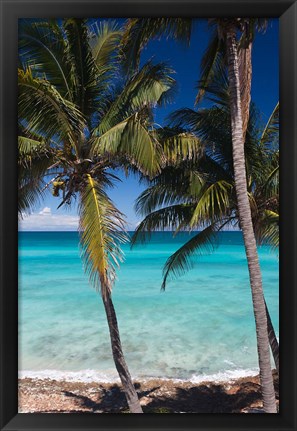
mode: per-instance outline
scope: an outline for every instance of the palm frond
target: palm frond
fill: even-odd
[[[130,116],[144,109],[148,109],[166,102],[172,95],[175,85],[175,81],[170,75],[173,71],[163,64],[158,64],[146,63],[139,72],[130,79],[125,85],[120,93],[110,105],[109,109],[101,119],[98,127],[94,130],[94,134],[101,134],[107,131],[125,118]]]
[[[30,67],[27,71],[18,70],[18,86],[19,90],[18,105],[18,114],[25,124],[26,130],[30,132],[40,134],[48,139],[57,135],[63,141],[70,142],[73,147],[78,151],[77,146],[77,137],[84,128],[84,121],[80,113],[72,103],[62,97],[56,89],[46,80],[33,77]]]
[[[25,153],[19,154],[18,165],[18,212],[19,218],[22,218],[24,214],[27,214],[33,211],[36,206],[44,197],[45,185],[44,175],[45,175],[53,162],[53,156],[50,151],[42,149],[42,151],[30,151]]]
[[[208,221],[214,222],[227,216],[230,212],[230,206],[231,194],[233,190],[233,185],[223,180],[221,180],[206,186],[202,190],[197,204],[190,223],[190,227],[202,225]]]
[[[96,65],[100,80],[106,80],[106,77],[109,77],[109,73],[113,70],[112,64],[119,61],[119,46],[121,37],[123,32],[118,27],[115,22],[106,21],[102,21],[99,25],[97,21],[96,23],[92,25],[92,31],[94,34],[90,39],[90,43],[94,60]]]
[[[19,49],[21,61],[25,64],[29,65],[34,71],[35,76],[47,79],[59,92],[63,96],[72,101],[72,96],[73,79],[72,68],[68,54],[68,49],[67,42],[64,36],[61,28],[58,24],[56,20],[48,20],[36,21],[21,19],[19,22]]]
[[[178,177],[176,183],[173,179],[166,184],[166,180],[162,181],[155,181],[155,184],[149,187],[140,194],[136,201],[135,206],[135,210],[138,215],[144,216],[148,214],[156,209],[165,205],[172,205],[176,203],[191,203],[191,198],[187,194],[188,183],[184,182],[184,184],[178,184]],[[176,187],[173,185],[176,184]]]
[[[125,69],[127,72],[132,73],[138,68],[140,61],[140,55],[142,50],[150,40],[159,38],[163,36],[167,38],[173,38],[189,44],[192,25],[191,19],[183,18],[162,18],[135,18],[129,19],[126,25],[122,41],[123,60]]]
[[[193,160],[197,161],[203,155],[204,146],[200,139],[195,136],[195,134],[185,131],[176,133],[175,130],[170,131],[167,129],[164,136],[160,138],[160,133],[157,129],[156,136],[162,147],[164,155],[166,159],[166,164],[174,164],[180,161],[189,160]]]
[[[173,113],[170,117],[172,127],[183,127],[189,130],[199,138],[205,149],[205,156],[199,162],[201,170],[205,170],[212,176],[213,172],[221,171],[221,178],[232,182],[233,174],[232,138],[231,133],[231,123],[229,109],[223,106],[215,106],[207,109],[201,109],[197,112],[190,109],[182,109]],[[245,143],[246,161],[248,169],[251,174],[255,174],[261,172],[261,166],[263,166],[263,152],[259,145],[258,136],[257,119],[259,114],[252,104],[251,106]]]
[[[193,268],[193,257],[207,254],[213,252],[217,244],[217,238],[216,234],[218,229],[217,224],[211,224],[195,235],[168,258],[163,269],[163,280],[161,289],[165,290],[167,281],[169,276],[173,277],[177,277],[182,275],[189,270]]]
[[[275,146],[278,146],[279,134],[279,102],[278,102],[273,111],[262,133],[262,135],[260,139],[260,144],[268,149],[270,149],[275,150]]]
[[[112,159],[116,156],[119,157],[122,155],[129,158],[131,164],[137,167],[141,172],[150,176],[153,176],[160,171],[161,155],[161,150],[158,143],[149,132],[140,122],[137,114],[135,114],[110,129],[99,137],[94,137],[92,140],[92,148],[91,153],[94,155],[100,155]]]
[[[44,184],[41,180],[37,181],[36,178],[23,178],[19,186],[18,193],[18,218],[23,219],[25,215],[29,214],[33,211],[43,198],[43,194]]]
[[[75,77],[74,88],[74,101],[84,115],[90,120],[90,116],[98,109],[100,109],[100,103],[102,96],[103,88],[106,93],[106,84],[105,79],[101,86],[95,61],[93,56],[91,47],[89,42],[91,36],[85,19],[70,18],[63,21],[63,27],[66,35],[69,48],[69,54],[74,72],[72,73]]]
[[[116,85],[119,81],[121,72],[120,57],[120,42],[122,31],[118,26],[116,22],[106,21],[101,21],[98,25],[97,21],[90,26],[91,32],[89,39],[94,65],[94,72],[96,79],[94,82],[95,96],[94,105],[94,113],[90,129],[92,129],[97,126],[107,112],[115,97],[114,96]]]
[[[222,42],[218,35],[216,28],[212,35],[205,52],[202,58],[200,66],[201,68],[200,78],[198,86],[198,93],[196,97],[195,103],[198,104],[202,99],[205,93],[206,89],[210,86],[213,81],[215,76],[223,70],[224,66],[225,46]]]
[[[198,82],[198,89],[207,100],[220,107],[229,108],[230,92],[229,94],[229,83],[227,70],[224,63],[223,59],[220,55],[216,62],[216,64],[212,66],[215,68],[215,72],[208,78],[208,81],[204,81],[202,80]]]
[[[229,171],[232,165],[232,147],[231,124],[229,111],[222,107],[215,106],[208,109],[200,109],[198,112],[187,108],[178,110],[169,116],[171,127],[182,127],[187,130],[196,135],[205,149],[205,153],[218,162]]]
[[[265,180],[261,186],[261,191],[263,195],[266,199],[268,199],[274,196],[278,196],[279,194],[279,165],[272,169],[272,170],[265,179]]]
[[[245,136],[245,159],[246,169],[248,181],[248,187],[250,191],[254,193],[255,189],[255,184],[260,184],[258,183],[263,182],[263,178],[268,175],[269,171],[268,154],[266,150],[259,144],[259,129],[261,128],[258,123],[259,123],[259,112],[256,108],[253,102],[250,107],[249,114],[249,120],[248,125]]]
[[[149,240],[152,231],[171,229],[174,230],[178,229],[182,224],[188,224],[194,209],[193,205],[181,204],[173,205],[159,209],[148,214],[144,219],[137,227],[135,231],[131,240],[131,247],[140,242],[143,243]]]
[[[205,94],[209,100],[219,105],[227,106],[229,102],[229,88],[225,56],[226,54],[226,47],[222,40],[218,35],[217,29],[215,29],[210,42],[202,59],[201,64],[201,74],[198,86],[199,91],[196,100],[196,104],[200,101]],[[251,98],[250,96],[252,67],[251,66],[251,56],[252,42],[239,44],[238,52],[239,64],[240,85],[244,138],[246,133],[249,117],[249,110]],[[241,38],[246,40],[246,36]]]
[[[41,153],[45,153],[49,152],[49,148],[45,140],[37,140],[29,138],[25,136],[18,136],[18,144],[19,162],[21,163],[25,163],[30,159],[35,156],[37,156]]]
[[[123,214],[117,210],[102,188],[101,184],[89,174],[87,174],[80,195],[81,199],[79,211],[80,217],[79,228],[80,234],[81,252],[87,274],[88,274],[91,282],[98,291],[101,287],[101,293],[104,298],[109,295],[116,275],[116,269],[123,257],[120,244],[127,241],[127,237],[124,231],[124,224]]]
[[[186,163],[182,163],[177,166],[168,166],[162,169],[161,173],[152,180],[149,187],[140,194],[135,203],[135,209],[136,213],[142,216],[145,216],[156,209],[165,205],[171,205],[179,203],[189,204],[195,202],[197,198],[200,194],[201,190],[205,183],[204,175],[199,172],[192,166]]]
[[[260,244],[269,244],[273,249],[277,249],[279,246],[279,214],[273,211],[269,210],[265,210],[260,221],[257,223],[256,227],[255,232],[257,239]]]

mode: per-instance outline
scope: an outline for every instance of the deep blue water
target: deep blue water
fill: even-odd
[[[219,376],[244,375],[257,370],[256,337],[246,259],[241,232],[220,232],[220,245],[213,253],[196,258],[194,268],[182,277],[169,281],[165,292],[160,292],[163,265],[168,257],[189,238],[189,234],[183,232],[173,239],[171,232],[153,233],[150,243],[130,250],[129,244],[124,245],[125,262],[121,265],[113,292],[113,298],[118,317],[124,352],[133,377],[162,377],[198,380],[206,376]],[[112,380],[116,375],[112,359],[107,325],[100,295],[89,284],[79,255],[78,236],[77,232],[19,232],[19,369],[26,375],[61,375],[66,372],[76,372],[85,378]],[[268,246],[261,246],[259,251],[265,297],[278,335],[279,278],[278,257]]]

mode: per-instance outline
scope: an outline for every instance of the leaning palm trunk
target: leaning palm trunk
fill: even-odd
[[[235,184],[240,223],[243,234],[245,248],[247,257],[252,296],[256,328],[258,353],[260,373],[260,379],[263,401],[264,411],[268,413],[276,413],[276,402],[271,367],[266,313],[262,285],[262,281],[255,238],[253,229],[250,206],[247,191],[247,186],[245,166],[244,148],[240,91],[240,83],[238,65],[238,59],[236,41],[236,30],[230,26],[226,32],[227,46],[228,72],[230,94],[233,157]]]
[[[111,342],[112,352],[116,368],[118,372],[125,394],[129,408],[132,413],[143,413],[136,391],[134,386],[123,354],[120,337],[116,315],[114,307],[112,301],[111,297],[108,293],[103,299],[105,309],[109,328]]]
[[[270,346],[273,356],[277,372],[279,375],[279,346],[278,341],[276,337],[274,329],[267,306],[265,301],[265,305],[267,320],[267,324],[268,334]]]

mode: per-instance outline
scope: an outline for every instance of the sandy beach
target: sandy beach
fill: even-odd
[[[158,379],[140,382],[134,382],[139,395],[141,404],[145,413],[260,413],[262,404],[260,392],[259,377],[247,377],[227,382],[205,382],[197,384],[186,382]],[[129,413],[124,394],[119,384],[70,382],[45,379],[36,379],[24,378],[19,380],[19,413]],[[277,397],[279,403],[278,382],[278,377],[274,372],[274,380]]]

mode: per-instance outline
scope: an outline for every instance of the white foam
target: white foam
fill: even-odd
[[[44,380],[45,379],[74,382],[94,383],[119,383],[120,379],[116,373],[111,371],[105,372],[101,372],[94,370],[68,371],[52,370],[43,370],[35,371],[25,370],[23,371],[19,371],[19,378],[22,379],[27,378]],[[190,382],[194,384],[198,384],[204,382],[228,382],[240,378],[256,376],[260,371],[257,369],[240,369],[236,370],[228,370],[212,374],[193,374],[190,378],[180,379],[157,376],[139,376],[135,375],[133,376],[134,380],[147,381],[158,379],[166,381],[181,382]]]
[[[204,382],[227,382],[241,378],[255,376],[260,373],[258,369],[238,369],[236,370],[228,370],[210,375],[203,374],[201,375],[192,375],[189,381],[195,384],[201,383]]]
[[[79,382],[92,383],[90,382],[107,383],[116,383],[121,381],[116,373],[105,373],[87,369],[88,370],[74,371],[46,370],[41,370],[35,371],[27,370],[19,371],[19,378],[21,379],[25,378],[38,379],[42,380],[47,379],[60,381]]]

